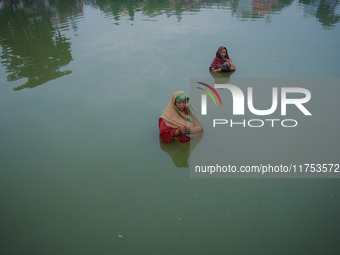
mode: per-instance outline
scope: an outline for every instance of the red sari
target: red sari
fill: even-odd
[[[181,134],[182,135],[174,136],[174,135],[177,129],[178,128],[172,128],[166,125],[165,121],[161,118],[159,118],[159,130],[160,136],[162,139],[163,143],[169,143],[173,138],[178,140],[183,143],[191,141],[190,140],[190,138],[185,135]]]
[[[223,65],[223,64],[227,62],[227,61],[221,58],[220,55],[221,52],[224,48],[226,51],[226,59],[230,59],[226,48],[224,46],[220,46],[216,53],[216,56],[211,64],[210,69],[212,68],[217,69],[221,68]]]

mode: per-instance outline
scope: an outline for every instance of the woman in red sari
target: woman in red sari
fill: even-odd
[[[210,69],[213,72],[233,71],[237,70],[233,63],[229,57],[226,47],[222,46],[220,46],[216,53],[216,56],[211,64]]]
[[[199,116],[197,111],[191,103],[188,96],[182,91],[176,91],[172,96],[168,104],[164,110],[162,115],[160,116],[159,123],[160,136],[162,139],[163,143],[168,143],[174,139],[177,139],[181,142],[187,142],[198,132],[202,131],[202,127],[199,120]]]

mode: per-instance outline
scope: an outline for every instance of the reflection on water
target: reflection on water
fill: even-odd
[[[212,72],[211,70],[209,71],[211,75],[214,80],[214,83],[217,84],[226,84],[230,82],[230,78],[234,72]]]
[[[300,3],[304,5],[304,11],[306,14],[316,18],[322,25],[325,29],[333,27],[338,21],[339,23],[340,15],[336,13],[336,8],[338,4],[338,0],[300,0]]]
[[[243,18],[250,18],[254,19],[259,18],[265,18],[267,22],[270,22],[271,18],[270,14],[280,11],[286,6],[288,6],[292,4],[293,0],[281,0],[283,1],[275,0],[271,1],[261,0],[240,0],[238,3],[238,8],[236,8],[235,13],[236,17]]]
[[[84,16],[83,10],[85,5],[100,9],[104,17],[115,20],[114,24],[118,25],[122,22],[128,21],[133,23],[137,12],[149,17],[141,21],[152,20],[156,17],[163,14],[169,17],[175,15],[180,23],[182,15],[198,13],[202,9],[226,8],[231,11],[232,16],[243,20],[263,18],[267,21],[271,22],[271,15],[280,12],[284,7],[292,4],[294,0],[275,0],[271,1],[259,0],[203,1],[205,0],[192,1],[170,0],[118,0],[78,1],[74,0],[64,1],[30,1],[0,0],[0,44],[2,49],[1,58],[1,64],[6,67],[8,81],[14,81],[25,78],[28,80],[22,85],[13,89],[20,90],[24,88],[32,88],[43,84],[51,80],[70,74],[70,70],[61,70],[61,68],[66,67],[72,60],[70,39],[65,37],[61,32],[67,30],[73,30],[76,36],[78,24]],[[304,14],[315,17],[327,30],[339,21],[340,16],[336,12],[338,0],[300,0],[299,4],[303,6]]]
[[[162,139],[159,139],[161,149],[168,154],[171,158],[174,165],[178,168],[187,168],[189,167],[188,160],[190,153],[192,153],[200,142],[202,138],[204,133],[202,132],[197,134],[196,135],[191,141],[186,143],[182,143],[177,140],[175,140],[172,142],[166,144],[162,142]]]
[[[49,8],[48,1],[45,6],[42,2],[34,2],[26,5],[23,1],[17,4],[13,4],[6,8],[2,9],[0,17],[0,43],[2,48],[1,61],[2,65],[5,65],[8,73],[7,81],[15,81],[23,78],[27,78],[27,82],[13,90],[20,90],[24,88],[32,88],[43,84],[51,80],[70,74],[71,70],[60,71],[60,69],[70,63],[72,59],[71,50],[71,44],[67,38],[61,34],[56,25],[60,20],[65,22],[62,17],[62,12],[53,8]],[[6,2],[7,5],[11,2]]]

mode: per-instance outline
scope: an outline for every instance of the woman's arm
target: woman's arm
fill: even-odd
[[[212,72],[222,72],[222,68],[215,68],[217,69],[213,68],[210,68]]]
[[[192,116],[193,122],[193,127],[190,128],[190,132],[191,134],[200,133],[198,132],[202,131],[202,127],[200,123],[193,117]]]
[[[165,143],[169,143],[172,139],[174,137],[179,136],[182,134],[186,134],[188,131],[186,127],[172,128],[166,125],[164,120],[161,117],[159,120],[159,132],[163,142]]]
[[[231,59],[227,59],[227,61],[231,66],[230,70],[232,71],[236,70],[236,68]]]
[[[165,124],[165,122],[161,117],[159,120],[159,135],[164,143],[169,143],[175,135],[177,129],[169,127]]]

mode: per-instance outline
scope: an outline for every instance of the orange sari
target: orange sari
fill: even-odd
[[[192,118],[195,118],[199,123],[199,116],[197,111],[190,101],[189,97],[182,91],[177,91],[172,94],[171,98],[168,104],[163,111],[163,113],[160,117],[159,122],[160,137],[164,143],[168,143],[174,139],[178,139],[181,142],[186,142],[190,141],[190,135],[186,134],[186,135],[182,134],[175,137],[175,133],[178,128],[182,126],[189,128],[193,126]],[[184,111],[184,114],[180,112],[176,106],[176,99],[181,101],[187,99],[188,99],[188,103]]]

